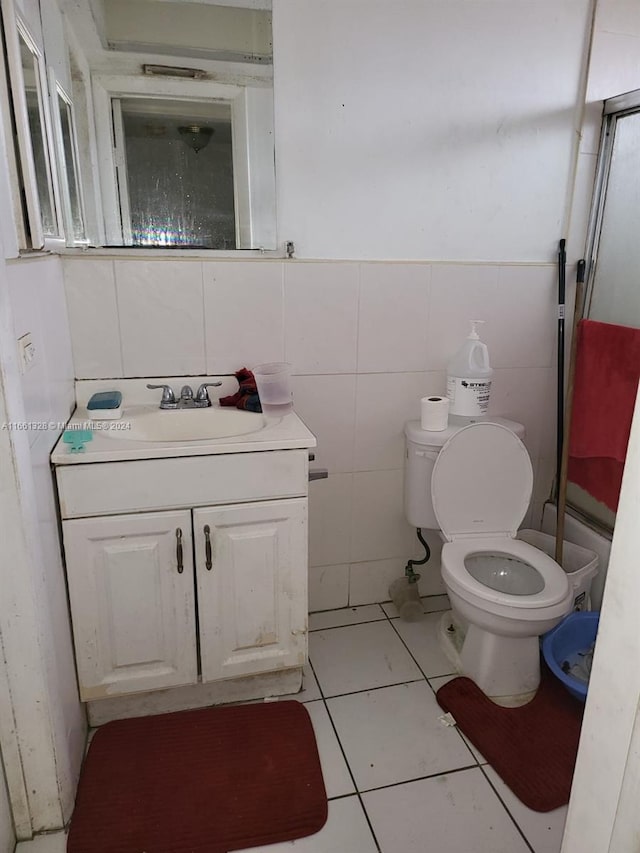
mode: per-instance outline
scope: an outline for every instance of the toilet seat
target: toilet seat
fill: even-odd
[[[491,604],[512,607],[519,610],[549,607],[565,602],[570,590],[566,574],[550,556],[526,542],[506,536],[476,539],[468,538],[444,544],[442,555],[442,575],[446,585],[467,600],[471,598],[483,602],[487,609],[491,609]],[[541,575],[544,585],[542,591],[532,594],[515,595],[495,590],[475,579],[469,572],[465,564],[466,557],[480,553],[505,555],[529,564]]]
[[[445,585],[464,599],[478,605],[487,611],[503,615],[514,609],[524,617],[527,610],[535,611],[560,605],[565,609],[570,592],[569,583],[565,572],[550,556],[526,542],[514,538],[529,506],[533,483],[533,471],[528,453],[520,439],[509,428],[497,423],[482,422],[468,425],[454,434],[444,446],[434,465],[431,486],[434,512],[447,542],[442,550],[442,574]],[[534,568],[543,582],[542,588],[529,594],[514,594],[491,587],[472,576],[465,562],[469,556],[495,554],[521,561]]]
[[[515,536],[529,506],[533,485],[533,470],[528,453],[523,443],[510,429],[498,423],[482,422],[468,425],[451,436],[438,455],[433,468],[431,490],[434,512],[441,530],[448,541],[483,536]]]

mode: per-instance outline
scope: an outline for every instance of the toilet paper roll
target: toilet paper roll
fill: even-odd
[[[429,431],[444,431],[448,425],[449,399],[435,396],[421,398],[421,429]]]

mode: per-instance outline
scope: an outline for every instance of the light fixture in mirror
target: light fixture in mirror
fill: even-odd
[[[208,145],[214,132],[213,128],[208,127],[195,124],[194,125],[178,127],[178,131],[182,136],[183,140],[196,154],[201,150]]]
[[[61,0],[69,13],[68,21],[90,69],[97,150],[93,163],[86,152],[82,154],[83,181],[98,179],[102,201],[103,245],[219,249],[276,249],[271,19],[270,0],[202,0],[196,3],[179,0]]]

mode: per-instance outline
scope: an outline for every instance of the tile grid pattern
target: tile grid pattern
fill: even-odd
[[[255,853],[327,853],[330,849],[346,853],[422,853],[428,847],[443,853],[472,850],[476,853],[559,853],[567,807],[548,814],[534,813],[517,800],[483,758],[455,727],[446,727],[438,720],[442,713],[434,697],[438,689],[452,677],[451,666],[438,647],[437,629],[447,604],[445,596],[426,598],[424,622],[402,623],[388,603],[334,611],[311,617],[310,663],[305,669],[304,690],[293,698],[305,703],[314,725],[329,801],[329,820],[318,834],[297,841],[253,849]],[[19,845],[17,853],[64,853],[64,834],[57,834]],[[350,680],[350,691],[344,691],[345,678]]]
[[[453,767],[447,772],[447,776],[479,768],[485,781],[478,780],[484,789],[488,786],[507,813],[521,843],[518,848],[509,840],[504,849],[528,851],[532,853],[559,853],[566,809],[560,809],[553,815],[551,827],[547,826],[547,815],[537,814],[518,802],[479,752],[469,743],[464,735],[455,728],[451,730],[464,743],[469,754],[459,767]],[[361,627],[371,622],[390,624],[405,651],[418,669],[421,677],[400,684],[420,684],[426,682],[434,697],[440,687],[455,676],[448,661],[438,652],[428,666],[413,654],[425,637],[418,638],[401,629],[402,624],[393,605],[388,602],[383,604],[327,612],[326,616],[333,616],[334,625],[314,628],[321,620],[312,616],[310,626],[311,633]],[[375,691],[384,691],[394,684],[369,689],[365,687],[347,694],[326,695],[323,685],[322,671],[318,672],[310,659],[309,666],[330,719],[333,732],[338,741],[376,846],[372,848],[383,853],[412,853],[424,848],[413,845],[408,838],[409,847],[403,847],[394,828],[391,834],[395,839],[393,848],[382,847],[369,814],[364,796],[371,792],[403,787],[421,779],[432,779],[445,775],[440,773],[403,780],[373,788],[359,786],[349,759],[349,752],[345,749],[348,739],[342,738],[332,714],[332,699],[347,697],[362,693],[368,697]],[[446,596],[424,597],[425,619],[429,619],[429,639],[432,644],[437,643],[434,630],[439,622],[448,603]],[[476,836],[469,836],[467,849],[484,850],[483,842]],[[518,815],[523,816],[522,823],[530,830],[529,839],[518,822]],[[446,668],[447,672],[433,677],[432,672],[439,672]],[[534,848],[530,839],[541,840]],[[478,828],[481,836],[485,827],[480,824]],[[447,826],[438,829],[446,834]],[[308,848],[321,851],[324,847]],[[487,845],[486,851],[495,849]],[[552,834],[550,838],[545,837],[545,833]],[[389,719],[390,726],[394,719]]]
[[[537,527],[553,473],[553,419],[545,415],[554,406],[555,266],[547,264],[524,264],[272,261],[130,260],[76,257],[63,259],[76,377],[81,378],[227,373],[259,362],[286,359],[294,365],[295,409],[319,438],[315,465],[329,468],[330,479],[313,483],[310,499],[310,601],[312,611],[372,603],[386,598],[388,583],[399,575],[416,549],[415,533],[405,520],[403,512],[404,421],[419,417],[419,397],[445,392],[445,365],[467,334],[469,317],[485,318],[484,334],[495,370],[491,410],[524,422],[536,479],[531,509],[523,525]],[[423,572],[421,594],[443,593],[436,558],[432,570]]]

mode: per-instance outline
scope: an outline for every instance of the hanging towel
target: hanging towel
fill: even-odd
[[[239,389],[235,394],[220,398],[218,403],[222,406],[229,407],[235,406],[238,409],[261,413],[262,410],[253,373],[245,367],[236,372],[235,376],[238,382]]]
[[[610,509],[616,512],[640,372],[640,329],[588,320],[581,320],[578,325],[573,404],[570,433],[568,478]]]

